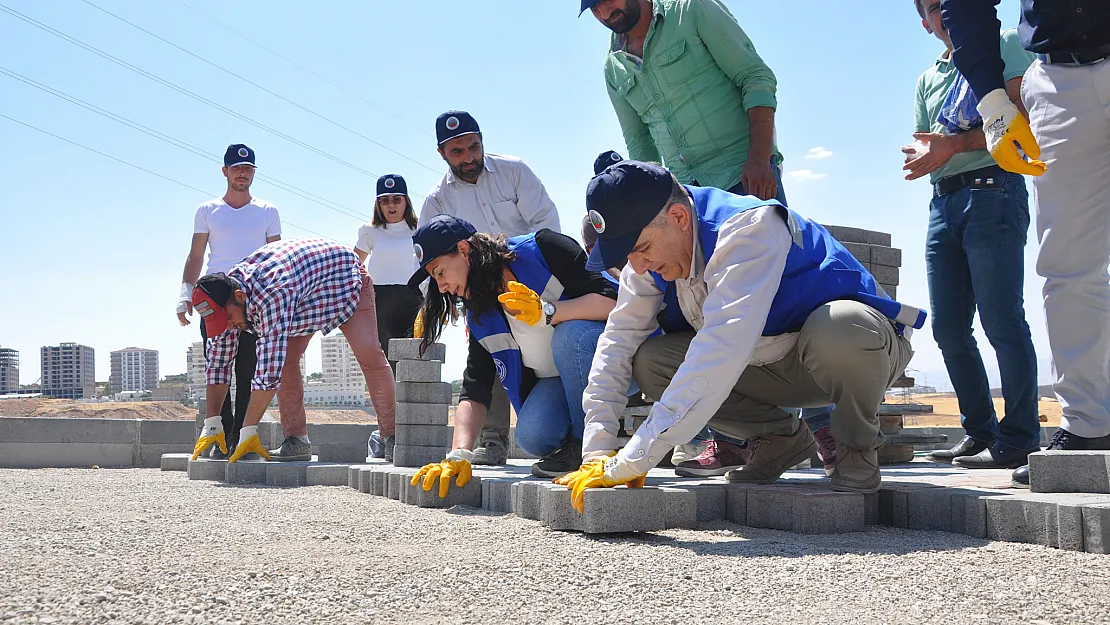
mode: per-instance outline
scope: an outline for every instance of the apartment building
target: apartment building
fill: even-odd
[[[0,347],[0,394],[19,391],[19,352],[14,349]]]
[[[110,352],[110,391],[113,395],[126,391],[151,391],[159,386],[159,352],[155,350],[132,347]]]
[[[75,343],[62,343],[57,346],[42,346],[41,351],[41,392],[43,396],[70,399],[91,398],[95,396],[95,353],[93,348]]]

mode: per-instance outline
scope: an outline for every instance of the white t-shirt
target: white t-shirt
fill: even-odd
[[[220,199],[211,200],[198,205],[194,222],[194,233],[208,234],[208,245],[209,251],[206,274],[226,273],[237,263],[266,244],[267,238],[281,235],[280,217],[277,208],[263,199],[253,198],[250,202],[236,210]]]
[[[505,315],[511,332],[519,347],[523,365],[532,369],[537,378],[545,378],[558,377],[559,373],[554,363],[552,346],[554,326],[544,325],[531,326],[506,313]]]
[[[407,284],[411,276],[419,266],[415,255],[412,237],[414,231],[404,221],[394,224],[387,224],[383,227],[375,227],[368,223],[363,224],[359,229],[356,249],[369,253],[368,271],[375,285],[388,285]]]

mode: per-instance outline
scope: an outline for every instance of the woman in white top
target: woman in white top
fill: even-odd
[[[374,284],[379,342],[388,356],[389,339],[411,337],[414,320],[422,302],[421,291],[407,285],[410,276],[419,267],[411,238],[417,226],[417,218],[407,191],[406,181],[399,175],[388,173],[377,180],[376,199],[372,221],[360,227],[355,252],[364,263],[369,256],[368,271]]]

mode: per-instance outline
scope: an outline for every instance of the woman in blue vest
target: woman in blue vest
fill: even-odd
[[[421,226],[412,237],[420,267],[409,282],[414,286],[431,277],[423,311],[424,348],[436,342],[446,320],[462,306],[470,336],[467,366],[455,422],[453,450],[442,464],[470,462],[470,449],[482,427],[495,383],[502,384],[517,414],[516,442],[524,451],[542,458],[531,469],[539,477],[557,477],[580,467],[584,419],[582,397],[599,337],[616,298],[616,287],[600,273],[585,270],[586,255],[577,241],[548,229],[508,239],[477,232],[470,223],[442,213]]]

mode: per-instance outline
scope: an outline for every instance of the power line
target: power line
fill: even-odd
[[[213,162],[221,163],[223,162],[202,149],[145,126],[134,121],[101,108],[5,68],[0,65],[0,73],[30,86],[148,135]],[[279,188],[341,214],[363,221],[370,219],[370,216],[360,213],[354,209],[321,197],[280,180],[257,173],[257,179],[270,183]]]
[[[0,112],[0,118],[6,119],[17,124],[96,154],[116,162],[130,167],[203,194],[208,197],[214,197],[218,195],[172,178],[129,162],[61,136],[50,132],[27,123],[4,114]],[[282,223],[328,240],[335,240],[327,236],[285,220]]]
[[[319,74],[306,66],[302,65],[243,33],[229,26],[181,0],[177,0],[180,5],[233,34],[239,38],[252,44],[339,90],[373,108],[399,121],[416,130],[426,137],[435,137],[432,133],[428,132],[427,128],[419,126],[393,113]]]
[[[345,125],[335,121],[243,76],[228,69],[160,36],[155,33],[95,4],[89,0],[80,0],[84,3],[180,51],[256,88],[335,126],[348,132],[396,155],[433,172],[438,173],[436,169],[416,160],[373,139]]]
[[[140,75],[200,102],[277,136],[333,161],[348,167],[376,180],[378,175],[354,164],[326,152],[239,113],[124,61],[103,51],[52,28],[0,3],[0,10],[35,27]]]

